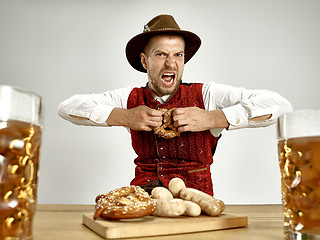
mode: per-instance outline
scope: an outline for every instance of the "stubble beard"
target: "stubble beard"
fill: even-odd
[[[149,86],[156,94],[160,96],[167,95],[174,93],[178,88],[181,82],[182,76],[182,74],[177,76],[176,77],[174,85],[171,87],[170,88],[166,87],[162,84],[161,75],[157,75],[155,76],[149,73],[148,72],[149,83],[151,83],[151,86]]]

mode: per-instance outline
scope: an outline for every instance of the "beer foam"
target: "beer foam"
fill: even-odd
[[[288,113],[281,116],[278,120],[278,140],[280,140],[301,137],[320,136],[320,110],[300,110],[294,112]]]

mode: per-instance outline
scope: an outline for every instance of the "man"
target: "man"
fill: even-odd
[[[210,169],[217,142],[223,129],[229,130],[250,127],[258,127],[267,126],[274,123],[279,116],[292,110],[291,104],[277,93],[264,90],[249,90],[213,83],[215,82],[186,84],[181,82],[185,63],[187,63],[197,51],[201,44],[201,40],[196,34],[181,30],[171,15],[160,15],[153,19],[144,26],[144,31],[131,39],[126,46],[126,56],[132,67],[139,71],[147,73],[148,81],[146,87],[117,89],[99,94],[81,95],[76,95],[66,100],[60,104],[58,112],[61,117],[76,124],[85,125],[112,126],[123,126],[130,129],[133,149],[137,152],[135,177],[130,184],[135,185],[140,185],[150,192],[156,186],[168,186],[169,181],[174,177],[179,177],[185,181],[187,187],[193,187],[213,195],[212,183]],[[162,125],[163,113],[159,108],[171,109],[176,108],[173,112],[173,124],[181,135],[170,139],[166,139],[155,135],[153,129]]]

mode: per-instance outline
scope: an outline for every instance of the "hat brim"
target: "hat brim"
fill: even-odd
[[[156,35],[165,34],[167,33],[180,35],[184,38],[186,46],[185,49],[185,64],[189,61],[198,50],[201,44],[201,39],[195,34],[191,32],[182,30],[161,30],[155,31],[146,32],[139,34],[131,39],[127,44],[126,49],[126,56],[128,61],[133,68],[139,71],[143,72],[147,72],[145,68],[142,66],[141,61],[140,55],[143,51],[150,38]]]

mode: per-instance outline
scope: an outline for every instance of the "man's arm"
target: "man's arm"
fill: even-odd
[[[189,107],[187,108],[179,108],[175,110],[173,114],[174,126],[177,127],[179,132],[192,131],[196,132],[199,131],[210,130],[214,128],[221,128],[228,129],[230,125],[227,119],[222,110],[217,110],[209,111],[205,110],[195,107]],[[271,114],[261,116],[250,119],[250,121],[263,121],[269,119],[271,116]]]
[[[157,110],[152,109],[146,106],[140,106],[132,109],[114,108],[109,115],[106,121],[107,126],[121,126],[140,131],[151,131],[153,127],[161,126],[162,122],[162,112]],[[83,117],[81,117],[69,114],[70,117],[74,119],[83,121],[87,121],[90,119]]]
[[[291,103],[279,94],[275,92],[267,90],[253,90],[242,88],[234,87],[226,85],[210,82],[203,85],[203,97],[205,106],[205,110],[211,111],[220,109],[223,113],[229,124],[228,130],[244,128],[264,127],[276,123],[278,117],[285,113],[293,111]]]
[[[58,107],[58,114],[64,119],[78,125],[99,126],[107,126],[106,121],[114,108],[120,108],[127,109],[127,100],[130,93],[132,89],[130,86],[126,88],[118,89],[101,93],[95,94],[78,94],[71,97],[62,102]]]
[[[237,88],[212,82],[210,83],[204,84],[203,91],[205,110],[196,107],[180,108],[176,109],[173,113],[175,123],[174,126],[177,127],[180,132],[189,131],[199,131],[217,129],[233,129],[268,126],[276,122],[277,118],[284,113],[292,111],[292,106],[288,101],[277,93],[265,90],[247,90],[243,88]]]
[[[217,110],[209,111],[195,107],[188,107],[186,108],[177,108],[173,113],[174,126],[177,127],[179,132],[191,131],[195,132],[213,129],[214,128],[228,128],[229,124],[225,116],[221,110]]]
[[[130,109],[114,108],[105,123],[109,126],[122,126],[127,127],[134,130],[143,131],[151,131],[153,127],[161,126],[162,122],[162,112],[158,110],[152,109],[146,106],[142,105],[135,108]]]

